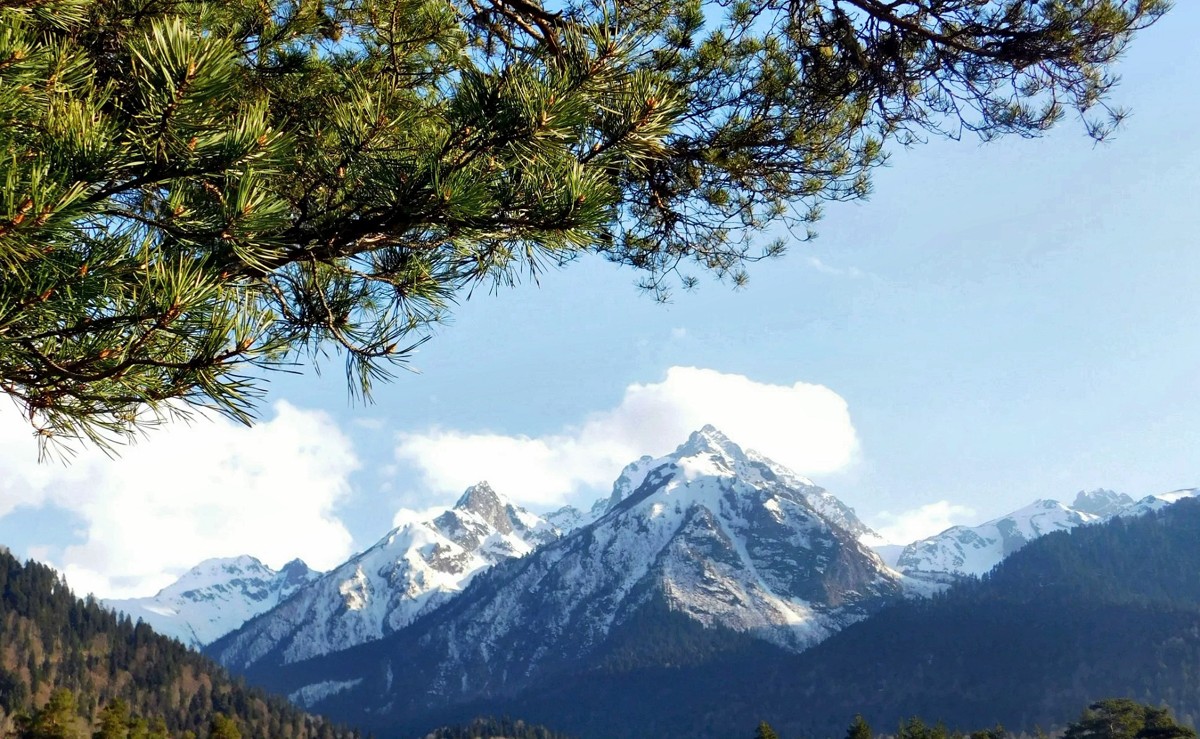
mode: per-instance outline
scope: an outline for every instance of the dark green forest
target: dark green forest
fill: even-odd
[[[1195,726],[1200,709],[1200,500],[1185,500],[1157,513],[1051,534],[1029,544],[982,578],[966,580],[934,598],[901,601],[796,656],[760,642],[757,649],[744,649],[745,635],[692,626],[655,607],[613,634],[602,659],[574,673],[559,675],[503,702],[449,708],[436,720],[449,723],[461,717],[505,711],[583,737],[700,736],[733,738],[764,720],[782,737],[839,737],[855,713],[890,735],[910,716],[936,717],[952,729],[1003,725],[1018,733],[1061,730],[1074,719],[1076,710],[1106,696],[1125,696],[1145,704],[1170,707],[1183,723]],[[668,625],[677,632],[670,642],[657,639]],[[654,665],[637,656],[652,653]]]
[[[1159,512],[1051,534],[1034,541],[978,580],[969,580],[936,597],[903,602],[853,626],[811,650],[765,671],[759,684],[765,698],[792,731],[802,732],[827,727],[847,712],[864,710],[871,721],[892,723],[902,714],[935,715],[953,725],[1003,724],[1024,729],[1062,727],[1071,717],[1064,712],[1107,695],[1123,695],[1148,704],[1170,706],[1185,723],[1195,725],[1200,713],[1200,500],[1185,500]],[[799,711],[786,708],[800,704],[822,708]]]
[[[1200,501],[1187,500],[1154,514],[1047,535],[1014,554],[983,578],[964,581],[935,597],[898,603],[798,655],[782,653],[762,643],[747,649],[747,635],[702,628],[661,609],[649,608],[619,631],[595,663],[492,705],[456,706],[437,716],[393,716],[373,727],[379,737],[556,739],[560,737],[741,737],[760,736],[867,739],[869,728],[898,739],[1003,739],[1002,725],[1021,737],[1066,730],[1066,739],[1190,739],[1195,735],[1177,723],[1195,726],[1200,706]],[[86,737],[156,739],[163,737],[340,739],[357,736],[232,679],[211,661],[141,624],[105,611],[95,600],[77,600],[50,567],[18,561],[0,549],[0,735],[28,738]],[[521,715],[525,720],[471,720],[472,715]],[[911,716],[934,717],[940,724],[927,724]],[[861,718],[847,730],[848,716]]]
[[[219,666],[176,641],[154,633],[149,626],[109,612],[91,598],[77,599],[52,568],[32,562],[23,564],[0,547],[0,735],[43,739],[100,736],[104,739],[148,739],[189,736],[212,739],[351,739],[355,734],[307,714],[283,700],[235,681]]]
[[[1108,698],[1089,705],[1077,719],[1069,724],[1062,733],[1062,739],[1196,739],[1197,735],[1193,728],[1179,724],[1168,708],[1140,704],[1128,698]],[[895,739],[1012,739],[1012,735],[1001,725],[967,732],[948,729],[944,723],[929,724],[919,717],[912,717],[900,722],[894,733],[886,732],[881,735]],[[859,713],[854,718],[844,735],[846,739],[870,739],[879,735]],[[753,735],[753,739],[781,739],[780,735],[769,723],[762,721]],[[1038,739],[1049,739],[1045,732],[1039,730],[1034,733]]]
[[[508,739],[569,739],[568,735],[556,733],[544,727],[530,724],[518,719],[502,718],[478,718],[465,725],[440,728],[425,735],[424,739],[478,739],[494,737]]]

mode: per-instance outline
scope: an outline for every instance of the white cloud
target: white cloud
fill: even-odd
[[[190,423],[172,422],[110,459],[95,450],[86,451],[68,465],[38,463],[28,425],[14,412],[0,412],[0,465],[5,471],[0,486],[0,519],[18,506],[53,505],[74,513],[83,523],[83,530],[76,538],[65,534],[57,545],[73,540],[50,562],[61,569],[75,590],[112,598],[147,594],[173,580],[179,573],[206,558],[250,553],[276,568],[295,556],[322,570],[342,562],[351,552],[352,537],[332,509],[349,491],[348,475],[359,465],[349,441],[328,415],[278,402],[272,417],[248,428],[222,418],[198,418]]]
[[[392,528],[399,528],[411,523],[412,524],[424,523],[430,521],[446,511],[446,505],[440,504],[421,509],[401,508],[393,515]]]
[[[884,523],[873,528],[887,541],[896,544],[908,544],[937,534],[953,526],[962,524],[977,514],[973,508],[942,500],[898,513],[882,512],[876,518]]]
[[[853,279],[858,279],[864,277],[864,273],[856,267],[841,268],[830,265],[815,256],[808,256],[806,261],[812,268],[821,273],[833,276],[846,277]]]
[[[510,498],[532,506],[552,506],[574,498],[582,491],[598,492],[607,488],[626,464],[644,454],[661,455],[669,452],[704,424],[713,424],[741,446],[754,449],[804,475],[822,475],[841,470],[854,463],[860,447],[845,400],[827,387],[801,382],[789,386],[760,383],[743,376],[690,367],[671,367],[662,382],[629,385],[618,407],[591,415],[580,424],[551,435],[535,437],[436,429],[399,435],[396,457],[418,469],[428,490],[443,497],[484,479]]]

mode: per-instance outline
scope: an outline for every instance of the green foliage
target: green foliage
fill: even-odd
[[[77,716],[75,697],[69,690],[59,689],[53,692],[47,704],[30,715],[18,718],[16,736],[20,739],[80,739],[83,735],[78,731],[79,720]]]
[[[0,547],[0,659],[0,736],[4,735],[6,716],[11,716],[20,739],[59,739],[91,736],[95,739],[165,739],[190,735],[205,738],[218,731],[225,737],[238,735],[253,739],[352,739],[358,735],[306,714],[283,700],[249,688],[229,677],[223,669],[174,640],[155,634],[147,625],[104,611],[94,599],[77,600],[52,569],[32,562],[23,565]]]
[[[846,739],[872,739],[873,734],[870,726],[861,714],[857,714],[846,732]]]
[[[1194,627],[1200,617],[1200,587],[1194,575],[1200,559],[1200,501],[1185,500],[1156,514],[1047,535],[1019,550],[981,580],[968,580],[937,597],[899,603],[770,671],[757,689],[771,706],[787,706],[802,694],[814,708],[795,718],[803,732],[823,735],[835,717],[869,704],[873,722],[893,719],[911,705],[955,725],[997,720],[1029,730],[1035,725],[1064,726],[1070,719],[1063,707],[1088,703],[1098,695],[1125,694],[1140,702],[1169,705],[1190,723],[1200,716],[1200,632]],[[846,670],[869,659],[869,671]]]
[[[1168,709],[1140,704],[1128,698],[1113,698],[1094,703],[1088,707],[1077,721],[1068,726],[1063,739],[1196,739],[1195,729],[1177,724]]]
[[[931,727],[918,717],[913,717],[901,723],[896,734],[896,739],[953,739],[960,739],[962,735],[957,733],[953,734],[941,722]]]
[[[352,390],[360,395],[406,360],[458,297],[478,284],[505,285],[590,252],[645,272],[644,287],[665,298],[669,275],[694,285],[687,264],[742,284],[745,262],[783,252],[783,242],[760,243],[757,233],[772,222],[806,231],[825,201],[863,198],[889,141],[908,143],[926,134],[1037,135],[1073,108],[1093,136],[1102,137],[1122,114],[1107,105],[1111,66],[1133,34],[1165,13],[1167,0],[917,0],[899,5],[872,0],[650,2],[646,0],[569,0],[550,10],[531,0],[0,0],[0,388],[18,401],[43,438],[114,440],[196,403],[247,421],[263,388],[248,367],[277,368],[337,351],[345,356]]]
[[[130,720],[129,709],[125,701],[118,697],[114,699],[101,711],[99,719],[99,726],[93,735],[93,739],[126,739],[129,733],[128,726]]]
[[[754,735],[754,739],[779,739],[778,735],[770,725],[765,720],[759,723]]]
[[[973,739],[1000,739],[1031,734],[1036,726],[1062,729],[1099,696],[1124,695],[1144,704],[1170,706],[1182,724],[1195,726],[1200,717],[1200,531],[1200,501],[1188,499],[1146,517],[1117,520],[1041,537],[1012,555],[986,578],[966,580],[939,597],[898,601],[798,655],[710,628],[689,636],[686,624],[632,615],[630,636],[614,632],[619,660],[577,675],[557,674],[486,708],[533,717],[579,736],[746,736],[764,718],[784,737],[846,737],[848,718],[859,712],[869,724],[894,734],[899,721],[915,714],[943,720],[950,731],[973,726],[991,726],[968,735]],[[684,635],[675,637],[679,649],[653,650],[668,630]],[[643,644],[648,658],[636,660]]]
[[[542,726],[532,725],[520,720],[516,720],[505,717],[500,719],[490,718],[478,718],[465,725],[444,727],[425,734],[423,739],[477,739],[481,737],[503,737],[507,739],[567,739],[565,735],[556,733]]]
[[[210,739],[242,739],[241,733],[237,726],[236,722],[223,714],[217,713],[213,718],[210,729],[209,735]]]
[[[1070,724],[1063,735],[1065,739],[1145,739],[1152,736],[1175,737],[1182,739],[1194,739],[1196,732],[1191,728],[1177,724],[1167,709],[1140,704],[1130,699],[1104,699],[1089,706],[1078,721]],[[1006,739],[1009,735],[1001,726],[964,733],[960,731],[950,731],[941,723],[931,726],[917,716],[902,721],[895,735],[896,739]],[[869,739],[873,733],[860,713],[855,718],[847,732],[847,739]],[[765,722],[761,722],[755,734],[756,739],[777,739],[778,734]],[[1046,736],[1039,730],[1038,737]]]

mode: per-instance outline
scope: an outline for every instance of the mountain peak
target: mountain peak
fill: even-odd
[[[710,424],[704,426],[699,430],[692,433],[684,444],[679,447],[672,456],[676,458],[682,458],[700,455],[706,453],[715,453],[734,460],[745,460],[745,454],[740,446],[731,440],[723,433]]]
[[[1071,506],[1074,509],[1100,516],[1109,516],[1134,503],[1134,501],[1130,496],[1105,489],[1098,489],[1090,491],[1080,491]]]
[[[501,533],[511,533],[512,525],[508,511],[509,505],[507,500],[497,493],[493,489],[486,481],[481,481],[467,489],[456,503],[453,510],[462,513],[470,513],[480,518],[490,526]]]
[[[240,556],[211,558],[204,560],[187,571],[173,584],[166,587],[161,594],[182,588],[192,588],[216,581],[222,581],[232,576],[269,577],[274,575],[274,571],[256,557],[244,554]]]
[[[300,558],[296,558],[283,565],[277,573],[277,577],[286,584],[297,583],[301,584],[312,579],[318,574],[311,568]]]
[[[302,558],[296,558],[286,563],[280,568],[279,572],[290,572],[294,571],[299,572],[308,572],[312,570]]]
[[[210,569],[218,567],[223,567],[227,568],[232,567],[242,568],[251,567],[264,567],[263,563],[257,558],[251,555],[245,554],[231,557],[218,557],[205,560],[196,565],[193,569]]]
[[[482,481],[467,488],[454,505],[455,509],[479,512],[496,507],[503,507],[505,501],[494,490],[487,481]]]
[[[276,571],[252,555],[207,559],[187,571],[174,582],[150,597],[105,600],[110,608],[127,613],[133,618],[144,620],[160,633],[173,637],[190,646],[200,648],[241,625],[251,618],[268,610],[320,575],[297,558]]]

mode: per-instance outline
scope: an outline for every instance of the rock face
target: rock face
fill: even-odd
[[[321,575],[299,560],[293,560],[276,572],[254,557],[244,555],[238,557],[206,560],[187,572],[174,583],[151,597],[105,601],[106,606],[148,623],[157,632],[175,638],[189,646],[199,648],[238,628],[251,618],[273,608]]]
[[[665,644],[661,636],[685,634],[719,652],[722,643],[757,643],[781,651],[800,651],[901,596],[900,578],[860,541],[857,531],[866,529],[849,510],[812,483],[759,456],[744,451],[712,427],[704,427],[669,456],[635,461],[620,476],[603,516],[526,556],[499,564],[442,607],[374,644],[281,669],[254,669],[253,678],[291,694],[319,681],[360,682],[329,700],[373,714],[372,725],[392,711],[413,712],[516,693],[562,673],[575,673],[615,660],[653,664],[704,658],[699,647]],[[669,620],[672,628],[656,632],[654,624]]]
[[[1093,491],[1080,491],[1071,506],[1052,500],[1039,500],[1026,507],[975,527],[955,526],[934,536],[910,544],[903,549],[896,563],[897,569],[914,577],[937,575],[980,575],[989,571],[1006,557],[1034,539],[1051,532],[1104,521],[1115,517],[1134,516],[1157,510],[1183,498],[1196,496],[1200,489],[1189,489],[1149,496],[1137,501],[1127,495],[1099,488]]]
[[[428,521],[408,523],[393,530],[382,540],[297,593],[294,598],[211,646],[208,652],[227,665],[243,670],[262,661],[285,664],[348,648],[390,634],[442,604],[465,587],[480,572],[504,560],[522,556],[559,536],[556,529],[540,518],[510,503],[484,482],[469,488],[452,508]]]
[[[1101,517],[1106,518],[1119,514],[1136,502],[1128,495],[1105,489],[1098,489],[1091,491],[1079,491],[1070,507],[1075,510]]]

